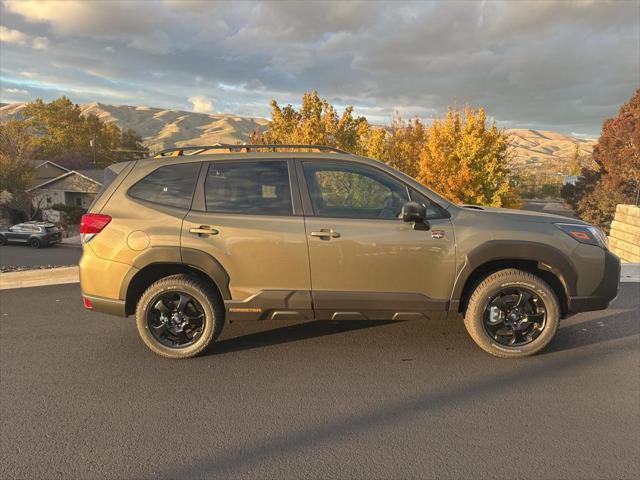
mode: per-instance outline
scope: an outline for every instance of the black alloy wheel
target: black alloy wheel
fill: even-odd
[[[201,304],[192,296],[186,293],[177,291],[172,291],[159,294],[151,301],[147,316],[147,324],[154,339],[164,346],[174,349],[184,348],[194,344],[203,334],[206,319],[205,312]]]
[[[483,315],[483,326],[487,334],[500,345],[507,347],[520,347],[531,343],[541,334],[545,327],[547,318],[547,309],[541,297],[533,291],[522,287],[510,287],[499,291],[487,301]]]

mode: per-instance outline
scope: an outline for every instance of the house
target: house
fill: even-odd
[[[34,167],[34,181],[33,185],[38,185],[46,181],[57,177],[70,171],[68,169],[51,161],[45,160],[35,160],[31,162]]]
[[[96,169],[86,170],[70,170],[47,160],[34,168],[36,180],[34,186],[26,191],[34,193],[34,203],[37,207],[45,209],[55,204],[62,204],[84,208],[88,208],[102,186],[103,176],[103,170]]]

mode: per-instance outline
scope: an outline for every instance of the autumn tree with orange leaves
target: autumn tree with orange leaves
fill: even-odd
[[[426,140],[420,154],[418,181],[431,188],[456,203],[485,205],[499,207],[516,206],[517,198],[508,181],[508,164],[509,154],[508,135],[487,119],[483,108],[463,107],[465,108],[450,108],[443,119],[435,119],[426,131]]]

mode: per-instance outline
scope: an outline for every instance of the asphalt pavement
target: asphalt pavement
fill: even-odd
[[[206,356],[184,361],[165,360],[150,353],[137,338],[133,321],[84,311],[76,284],[0,291],[0,478],[161,478],[319,478],[491,478],[636,479],[640,474],[640,283],[622,284],[620,296],[608,310],[578,315],[564,321],[552,345],[540,355],[517,361],[496,359],[480,351],[467,336],[460,321],[391,322],[316,322],[298,325],[237,323],[226,327],[220,342]]]
[[[28,246],[16,244],[0,246],[0,267],[28,267],[52,265],[53,266],[60,266],[77,265],[80,259],[82,248],[78,245],[55,245],[50,247],[35,249]]]

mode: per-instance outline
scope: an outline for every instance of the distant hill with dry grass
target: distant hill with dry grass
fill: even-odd
[[[209,145],[217,143],[233,143],[246,141],[250,133],[257,129],[263,130],[267,128],[268,120],[260,118],[245,117],[231,114],[207,114],[142,106],[110,105],[95,102],[80,105],[82,112],[87,114],[91,113],[108,122],[115,122],[120,128],[131,128],[143,137],[145,143],[153,152],[173,146],[200,145]],[[513,161],[512,168],[517,171],[552,173],[565,171],[574,150],[574,145],[578,144],[583,155],[590,157],[596,141],[583,139],[557,132],[526,129],[508,129],[513,147]],[[0,121],[5,121],[11,118],[19,118],[24,104],[9,104],[0,107]]]

